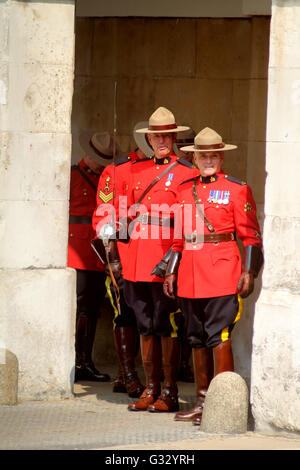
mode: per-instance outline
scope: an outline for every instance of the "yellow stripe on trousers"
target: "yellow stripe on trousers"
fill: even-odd
[[[105,282],[106,289],[112,306],[115,314],[113,322],[113,328],[114,330],[116,325],[115,323],[115,319],[118,317],[119,313],[117,308],[111,291],[111,287],[112,281],[110,277],[111,276],[107,276]]]
[[[169,317],[171,325],[173,329],[171,333],[171,337],[174,338],[178,337],[177,330],[178,332],[178,327],[176,323],[175,318],[176,313],[182,312],[181,311],[179,308],[176,312],[172,312]]]
[[[238,294],[238,301],[239,305],[238,312],[232,324],[233,325],[240,319],[243,311],[243,299]],[[222,330],[221,334],[221,338],[222,342],[227,341],[229,338],[229,329],[231,325]]]

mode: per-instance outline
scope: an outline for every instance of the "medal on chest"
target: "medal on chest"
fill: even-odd
[[[174,175],[173,173],[169,173],[167,181],[165,182],[165,186],[169,187],[171,185]]]
[[[226,190],[227,191],[217,190],[210,190],[209,196],[207,200],[209,202],[220,204],[224,204],[225,205],[229,203],[230,195],[230,191]]]

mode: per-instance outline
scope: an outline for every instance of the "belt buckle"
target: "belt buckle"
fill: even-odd
[[[197,233],[192,233],[191,236],[191,242],[192,244],[196,244],[197,242]]]
[[[141,224],[146,225],[148,224],[149,216],[149,214],[147,213],[143,213],[141,214],[140,215],[139,220]]]

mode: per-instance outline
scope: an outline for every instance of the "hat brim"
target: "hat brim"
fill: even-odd
[[[150,158],[154,155],[154,151],[152,147],[148,144],[147,138],[145,133],[138,133],[138,130],[142,127],[143,127],[148,124],[147,123],[146,121],[142,121],[144,122],[137,123],[135,127],[134,126],[133,136],[137,146],[148,158]]]
[[[88,157],[94,158],[100,163],[104,166],[106,166],[112,163],[113,163],[114,157],[113,155],[105,155],[101,152],[97,153],[94,148],[90,145],[91,138],[96,132],[94,131],[92,132],[83,132],[79,135],[78,140],[81,148]],[[117,147],[116,152],[116,156],[117,158],[119,152]]]
[[[136,133],[152,134],[171,133],[175,133],[183,131],[189,130],[189,127],[185,126],[179,126],[173,129],[167,129],[153,130],[148,128],[144,128],[137,130],[136,129]]]
[[[224,144],[226,145],[222,148],[215,149],[215,148],[202,149],[202,150],[198,148],[193,145],[189,146],[181,147],[180,150],[186,152],[200,152],[204,153],[211,152],[222,152],[236,149],[237,147],[236,145],[228,144]]]

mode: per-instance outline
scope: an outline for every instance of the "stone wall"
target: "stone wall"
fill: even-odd
[[[298,185],[300,166],[299,162],[300,138],[300,0],[287,1],[273,0],[270,45],[266,157],[266,180],[264,245],[266,262],[264,268],[262,289],[256,308],[253,343],[251,402],[257,430],[263,432],[300,432],[300,341],[300,257],[299,253],[300,197]]]
[[[72,378],[74,363],[75,272],[66,268],[68,229],[69,176],[71,152],[71,129],[70,125],[73,84],[74,60],[74,1],[36,2],[9,1],[0,3],[0,143],[1,170],[0,175],[0,241],[1,245],[0,266],[0,347],[15,356],[19,366],[19,399],[69,396],[72,392]]]
[[[77,162],[82,155],[77,142],[77,134],[81,129],[108,130],[113,133],[114,85],[117,81],[117,133],[120,144],[125,154],[135,147],[132,130],[136,122],[146,120],[158,106],[165,106],[172,110],[179,124],[188,124],[197,132],[206,126],[212,127],[223,136],[224,140],[238,145],[238,151],[227,152],[224,167],[227,172],[246,181],[251,185],[257,204],[259,218],[262,228],[264,217],[265,147],[269,31],[270,17],[254,17],[250,18],[221,19],[111,18],[76,18],[75,63],[75,75],[72,120],[73,146],[72,161]],[[237,370],[250,382],[252,335],[254,303],[260,293],[260,278],[253,296],[244,302],[244,313],[234,332],[234,351]],[[101,364],[105,356],[109,361],[112,356],[106,344],[101,349],[101,324],[104,330],[111,323],[101,316],[97,353]]]

